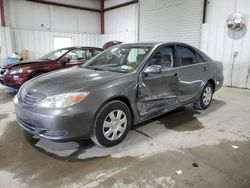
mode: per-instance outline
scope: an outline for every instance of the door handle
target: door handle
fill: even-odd
[[[205,72],[209,69],[207,67],[203,67],[203,71]]]

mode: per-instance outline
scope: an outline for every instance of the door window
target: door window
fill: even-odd
[[[70,62],[85,60],[86,60],[86,50],[82,49],[78,49],[80,50],[75,50],[70,52],[67,54],[67,58],[71,59],[70,60]]]
[[[196,54],[191,50],[189,48],[180,46],[177,46],[176,50],[177,50],[176,52],[177,56],[180,66],[185,66],[194,64],[198,62]]]
[[[87,59],[90,59],[102,52],[101,50],[95,49],[89,49],[87,52]]]
[[[145,57],[146,51],[144,49],[138,48],[134,48],[132,49],[131,49],[127,57],[128,66],[129,65],[134,66],[132,65],[137,64],[137,62],[139,62]]]
[[[164,47],[160,49],[154,56],[151,60],[149,64],[149,66],[154,65],[158,65],[162,67],[163,68],[169,68],[173,67],[174,62],[173,58],[173,54],[172,49],[171,47]]]

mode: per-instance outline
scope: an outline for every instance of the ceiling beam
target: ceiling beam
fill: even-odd
[[[104,6],[104,0],[101,0],[101,11],[100,12],[101,16],[100,14],[101,18],[100,16],[101,20],[101,34],[104,34],[105,32],[105,26],[104,23],[105,25],[104,21],[105,22],[104,18],[105,20],[104,16],[105,16],[104,12],[104,8],[105,4]]]
[[[86,7],[71,5],[63,3],[51,2],[52,1],[42,0],[28,0],[26,1],[30,1],[32,2],[45,4],[50,5],[63,7],[68,8],[83,10],[94,12],[96,12],[100,13],[100,10],[99,9],[95,9]]]
[[[112,10],[126,6],[134,4],[139,2],[137,1],[139,0],[133,0],[117,5],[104,9],[104,11],[108,11]]]
[[[4,1],[2,0],[0,0],[0,11],[1,15],[0,13],[1,19],[1,26],[6,26],[5,21],[4,7]]]

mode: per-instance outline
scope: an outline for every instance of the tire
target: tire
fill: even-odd
[[[211,84],[211,83],[208,82],[203,89],[199,100],[198,102],[194,104],[195,108],[199,110],[204,110],[208,108],[211,103],[213,96],[213,88]]]
[[[111,147],[118,144],[122,141],[123,141],[127,134],[129,129],[130,129],[132,120],[131,113],[129,108],[125,103],[115,100],[117,101],[112,101],[103,106],[99,112],[98,113],[95,120],[93,130],[91,137],[92,141],[96,143],[98,145],[102,147]]]

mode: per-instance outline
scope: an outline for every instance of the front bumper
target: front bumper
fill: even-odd
[[[34,110],[34,107],[25,105],[19,103],[17,97],[15,97],[14,101],[16,113],[16,118],[21,127],[31,134],[39,136],[41,138],[45,138],[45,139],[62,141],[73,140],[81,138],[90,138],[91,134],[94,115],[88,111],[82,110],[79,114],[77,110],[69,109],[49,109],[43,110],[38,109]]]
[[[17,89],[21,87],[21,85],[27,81],[28,80],[28,76],[26,74],[10,75],[6,74],[8,75],[4,75],[0,76],[0,83],[3,85],[10,87],[17,88]]]

